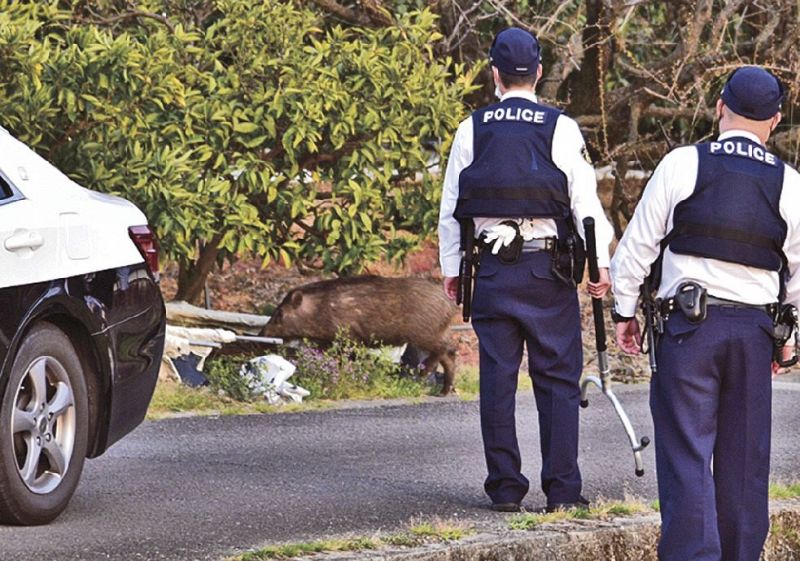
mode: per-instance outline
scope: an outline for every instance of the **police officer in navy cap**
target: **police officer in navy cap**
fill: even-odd
[[[659,553],[660,561],[757,561],[768,532],[768,491],[771,419],[771,375],[778,371],[775,361],[792,352],[773,337],[776,303],[800,305],[800,175],[764,146],[781,119],[783,88],[776,77],[761,67],[748,66],[737,69],[729,78],[715,107],[721,134],[713,141],[672,149],[657,166],[611,262],[618,344],[630,354],[639,351],[641,335],[635,315],[640,286],[652,272],[664,326],[655,349],[657,370],[651,381],[651,409],[654,422],[658,484],[662,525]],[[793,323],[783,313],[779,327]]]
[[[596,179],[577,123],[557,110],[539,103],[533,90],[542,73],[539,42],[532,34],[516,27],[498,33],[490,51],[492,74],[501,101],[477,111],[460,124],[453,143],[444,181],[439,224],[440,256],[445,292],[451,299],[456,299],[461,251],[475,236],[482,246],[472,308],[472,323],[479,340],[481,425],[488,472],[484,487],[496,511],[517,511],[530,483],[521,471],[521,460],[515,428],[515,399],[520,363],[526,346],[538,412],[542,460],[541,483],[550,510],[586,505],[578,463],[578,418],[582,356],[580,318],[574,268],[584,266],[572,259],[570,250],[583,234],[581,222],[586,217],[595,217],[601,281],[588,284],[591,295],[602,297],[610,287],[608,272],[608,247],[614,233],[604,214],[596,192]]]

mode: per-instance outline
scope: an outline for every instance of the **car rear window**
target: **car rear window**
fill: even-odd
[[[9,198],[13,195],[13,193],[10,187],[6,181],[0,176],[0,199],[4,199]]]
[[[0,176],[0,202],[10,199],[15,196],[15,192],[9,183],[1,173]]]

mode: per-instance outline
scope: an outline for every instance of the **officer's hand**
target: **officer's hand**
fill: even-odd
[[[517,231],[514,227],[504,224],[499,224],[486,229],[483,234],[483,238],[487,244],[493,241],[495,242],[491,251],[493,254],[497,254],[501,247],[510,245],[513,242],[517,235]]]
[[[455,301],[457,297],[458,283],[458,277],[444,277],[443,283],[444,293],[449,300]]]
[[[621,322],[616,324],[616,340],[618,345],[625,353],[634,355],[639,354],[641,346],[641,331],[637,320],[635,317],[626,322]]]
[[[611,287],[611,283],[608,268],[599,268],[599,280],[595,283],[590,281],[587,285],[587,292],[592,298],[602,299]]]
[[[794,345],[785,345],[782,350],[782,361],[787,361],[792,358],[794,351],[795,353]],[[772,372],[773,378],[781,374],[785,374],[788,369],[783,369],[776,361],[772,361]]]

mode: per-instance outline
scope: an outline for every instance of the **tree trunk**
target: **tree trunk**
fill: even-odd
[[[573,70],[564,81],[558,96],[562,99],[569,99],[568,114],[575,115],[597,114],[598,110],[598,101],[600,97],[601,80],[599,63],[607,66],[607,60],[600,60],[601,51],[600,44],[608,37],[609,29],[602,17],[604,8],[602,0],[587,0],[586,5],[586,23],[583,29],[582,41],[584,48],[584,55],[579,69]]]
[[[179,268],[178,287],[175,300],[183,300],[193,304],[200,304],[206,279],[216,262],[220,249],[219,245],[222,239],[222,234],[218,233],[207,243],[202,246],[197,260],[193,261],[186,259],[180,259]]]

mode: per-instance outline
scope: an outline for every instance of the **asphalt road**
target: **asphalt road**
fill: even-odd
[[[448,399],[414,405],[376,406],[310,413],[214,418],[182,418],[146,423],[102,457],[88,462],[83,480],[67,512],[50,526],[37,528],[0,527],[0,560],[167,559],[220,559],[239,550],[274,542],[303,541],[316,537],[346,533],[367,534],[404,527],[413,516],[475,519],[502,516],[487,510],[482,488],[484,469],[480,441],[477,403]],[[581,461],[587,497],[623,498],[628,493],[648,500],[656,497],[653,449],[645,450],[646,477],[634,478],[632,457],[622,430],[608,402],[594,391],[594,399],[582,415]],[[800,420],[800,383],[779,382],[774,389],[773,480],[800,480],[800,438],[796,437]],[[525,471],[533,483],[525,505],[532,508],[544,505],[538,486],[537,422],[532,396],[522,395],[518,404],[518,425]],[[618,393],[639,433],[652,435],[646,386],[618,386]]]

